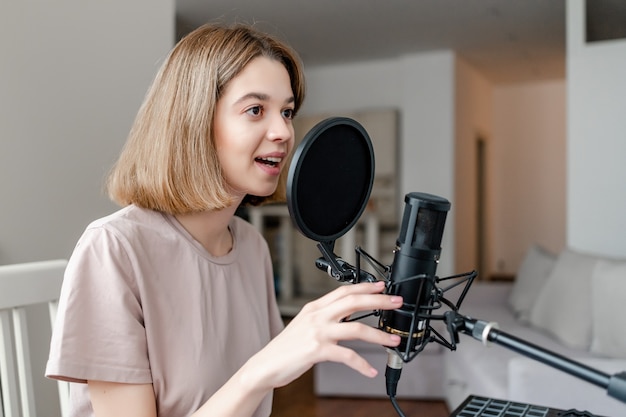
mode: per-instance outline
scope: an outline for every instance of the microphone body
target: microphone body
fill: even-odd
[[[431,278],[435,276],[437,264],[437,253],[422,253],[423,257],[413,256],[401,247],[396,249],[392,266],[390,294],[403,296],[404,304],[399,310],[383,312],[381,317],[384,331],[402,336],[402,342],[397,348],[403,352],[409,345],[418,346],[423,342],[425,335],[425,320],[420,319],[419,315],[429,313],[428,307],[432,307],[430,300],[434,284]],[[416,321],[413,325],[414,329],[410,329],[413,321],[413,313],[417,311]]]
[[[389,294],[402,296],[404,303],[400,309],[381,312],[379,328],[387,332],[401,336],[401,344],[394,350],[390,349],[387,371],[392,371],[392,385],[396,385],[402,363],[409,361],[412,353],[421,351],[428,340],[429,317],[436,294],[435,275],[441,251],[441,245],[446,217],[451,205],[449,201],[444,198],[424,193],[410,193],[405,196],[405,205],[400,232],[397,242],[390,277]],[[402,353],[399,357],[398,352]]]

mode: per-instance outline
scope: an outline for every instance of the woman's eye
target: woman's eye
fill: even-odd
[[[256,106],[249,108],[246,112],[251,115],[256,116],[257,116],[261,115],[262,111],[262,107],[260,106]]]
[[[295,111],[293,110],[295,109],[286,109],[284,110],[283,111],[283,117],[284,117],[288,119],[293,119]]]

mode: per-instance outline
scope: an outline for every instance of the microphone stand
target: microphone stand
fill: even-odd
[[[458,340],[459,331],[480,341],[486,346],[490,342],[506,347],[516,352],[538,361],[607,390],[607,395],[626,403],[626,371],[611,375],[601,372],[583,364],[569,359],[559,354],[550,351],[499,330],[496,323],[483,321],[462,315],[457,311],[447,311],[444,315],[444,322],[448,325],[448,329],[454,338],[453,346]]]
[[[414,333],[417,320],[427,320],[424,338],[419,347],[409,342],[404,352],[393,348],[402,362],[410,362],[431,341],[442,345],[452,351],[456,350],[456,345],[459,341],[459,333],[463,333],[483,342],[485,346],[492,342],[602,388],[606,389],[608,395],[626,404],[626,371],[612,375],[602,372],[526,341],[497,329],[497,323],[480,320],[461,314],[459,309],[477,273],[473,271],[443,278],[433,277],[435,283],[462,278],[455,283],[445,288],[434,286],[432,305],[413,309],[410,334]],[[360,268],[360,256],[363,255],[370,265],[374,266],[378,273],[389,283],[388,275],[390,268],[381,264],[360,248],[356,248],[357,266],[355,267],[336,257],[333,252],[334,242],[319,242],[318,247],[324,256],[316,261],[316,265],[338,281],[353,283],[364,281],[374,281],[375,277]],[[451,340],[447,340],[427,322],[431,320],[444,320]],[[461,294],[454,304],[443,296],[447,291],[465,283]],[[395,399],[395,395],[390,395],[391,402],[400,417],[405,417]],[[444,304],[451,309],[440,315],[431,314],[438,309]],[[352,321],[359,320],[370,315],[381,315],[378,310],[364,316],[347,320]],[[429,310],[427,314],[418,314],[419,309]],[[423,278],[418,276],[411,279]]]

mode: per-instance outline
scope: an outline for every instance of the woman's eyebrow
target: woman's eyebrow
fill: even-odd
[[[270,96],[268,94],[255,92],[251,92],[244,95],[235,101],[235,104],[245,101],[249,99],[254,99],[262,101],[268,101],[270,100]],[[289,96],[285,101],[286,104],[295,102],[295,98],[293,96]]]

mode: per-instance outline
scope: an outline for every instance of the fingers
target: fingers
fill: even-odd
[[[328,336],[337,340],[360,340],[382,346],[395,347],[399,345],[401,341],[400,336],[387,333],[383,331],[358,322],[340,323],[329,329],[330,332]],[[336,344],[331,344],[326,346],[327,350],[327,356],[326,360],[342,363],[367,377],[374,377],[378,374],[377,370],[355,351],[347,347]]]
[[[320,308],[334,303],[338,300],[350,294],[370,294],[381,293],[385,287],[385,283],[382,281],[371,283],[347,284],[341,286],[319,298],[312,303],[316,304]]]
[[[326,305],[318,304],[309,306],[311,310],[321,314],[329,320],[335,322],[352,315],[353,313],[371,310],[391,310],[400,308],[402,305],[402,296],[355,292],[346,292],[331,303]]]
[[[398,346],[401,340],[399,336],[390,334],[369,325],[357,321],[351,322],[340,322],[341,319],[354,313],[369,310],[387,310],[401,308],[403,299],[399,296],[383,294],[384,282],[378,283],[366,283],[343,286],[320,298],[307,304],[286,327],[264,350],[263,356],[255,355],[260,363],[267,365],[278,358],[287,366],[271,367],[266,378],[272,386],[281,386],[288,383],[314,364],[323,361],[331,361],[341,363],[368,377],[373,377],[378,373],[366,360],[353,350],[337,343],[348,340],[359,340],[375,345],[393,347]]]
[[[276,342],[285,341],[285,347],[297,342],[298,348],[279,348],[283,352],[290,352],[290,355],[280,354],[285,359],[291,356],[298,356],[292,361],[302,366],[302,356],[311,362],[332,361],[342,363],[366,376],[373,377],[378,373],[368,362],[354,351],[344,346],[338,345],[338,342],[348,340],[359,340],[379,346],[396,347],[400,342],[400,337],[359,322],[341,322],[341,319],[349,316],[354,313],[370,310],[388,310],[397,309],[402,306],[402,296],[382,294],[385,287],[384,282],[376,282],[342,286],[320,298],[307,304],[286,328]]]
[[[342,363],[355,370],[363,375],[371,378],[377,376],[378,371],[361,356],[357,354],[354,350],[339,345],[335,345],[329,348],[329,360],[339,363]]]
[[[351,368],[365,376],[372,378],[376,376],[379,372],[374,367],[361,356],[353,350],[339,345],[332,345],[327,348],[327,354],[328,358],[327,360],[343,364]]]
[[[318,311],[325,309],[332,320],[338,320],[349,316],[358,311],[384,309],[382,310],[397,309],[402,305],[402,298],[398,296],[393,296],[380,294],[384,289],[384,282],[377,282],[375,283],[365,283],[342,286],[316,300],[311,302],[305,306],[305,311]]]
[[[346,322],[342,323],[327,327],[327,336],[329,340],[339,341],[342,340],[360,340],[377,345],[393,347],[397,346],[401,340],[399,336],[385,332],[376,328],[360,322]]]

